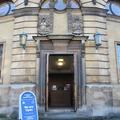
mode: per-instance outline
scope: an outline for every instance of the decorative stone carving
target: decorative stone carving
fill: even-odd
[[[80,34],[81,32],[80,20],[78,16],[77,16],[73,18],[72,28],[72,32],[75,34]]]
[[[50,8],[54,8],[55,6],[56,0],[50,0],[49,6]]]
[[[42,34],[47,34],[49,31],[49,24],[48,26],[46,18],[42,18],[41,21],[39,29],[40,27],[39,31],[40,30],[39,32]]]
[[[67,8],[71,8],[71,0],[67,0]]]
[[[50,13],[50,15],[39,15],[38,29],[38,34],[45,35],[51,33],[53,30],[53,14]]]
[[[92,0],[92,1],[95,6],[97,1],[96,0]]]
[[[83,33],[83,27],[81,26],[83,26],[81,17],[76,15],[72,15],[71,13],[68,13],[68,32],[70,33],[79,35],[79,34]]]
[[[72,15],[69,11],[67,15],[68,23],[68,32],[71,33],[72,33]]]

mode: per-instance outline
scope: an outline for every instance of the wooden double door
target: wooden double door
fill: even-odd
[[[50,75],[49,76],[50,79],[49,84],[49,97],[48,95],[49,101],[49,107],[67,107],[65,108],[73,107],[74,103],[74,97],[73,93],[74,89],[73,82],[74,77],[73,79],[73,74],[52,74]]]

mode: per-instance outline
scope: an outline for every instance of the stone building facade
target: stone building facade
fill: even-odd
[[[58,3],[54,1],[34,0],[14,0],[10,1],[15,7],[13,13],[0,17],[0,30],[1,60],[0,97],[0,113],[12,113],[18,106],[19,95],[24,91],[32,91],[36,94],[40,113],[49,114],[53,114],[57,112],[64,112],[67,114],[74,111],[74,115],[100,116],[108,115],[110,113],[119,113],[120,107],[120,92],[119,63],[120,59],[119,52],[120,36],[119,32],[120,22],[120,16],[115,14],[113,10],[110,14],[106,8],[106,5],[110,6],[111,11],[114,2],[106,0],[76,0],[66,1],[66,3]],[[24,35],[25,33],[27,37],[27,40],[24,47],[20,44],[20,35]],[[115,4],[120,5],[119,1],[115,0]]]

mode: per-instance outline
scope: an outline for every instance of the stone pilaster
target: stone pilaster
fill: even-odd
[[[108,44],[107,33],[107,20],[106,22],[107,10],[105,9],[106,3],[108,1],[102,0],[96,0],[96,4],[95,4],[91,1],[83,0],[81,1],[83,17],[84,27],[84,34],[88,36],[89,36],[89,40],[86,42],[85,47],[86,45],[85,49],[86,69],[86,97],[87,101],[86,101],[88,106],[92,106],[97,112],[97,110],[101,113],[99,114],[104,114],[105,112],[100,111],[102,105],[103,106],[111,106],[112,104],[112,99],[111,101],[112,93],[111,82],[110,78],[110,74],[109,69],[110,69],[109,62]],[[94,36],[96,32],[99,32],[101,34],[102,38],[102,45],[97,48],[99,49],[96,49],[95,40],[94,41]],[[94,110],[93,113],[94,115]],[[107,103],[109,104],[106,104]]]
[[[26,6],[25,6],[23,1],[19,0],[15,1],[16,9],[14,13],[15,20],[14,23],[14,33],[13,38],[12,53],[11,70],[11,83],[36,83],[36,45],[32,37],[33,35],[34,37],[37,33],[37,25],[38,15],[39,7],[38,9],[39,4],[39,0],[37,1],[29,1],[28,5]],[[20,42],[19,35],[23,33],[26,33],[28,36],[26,46],[26,48],[24,49],[20,46]]]

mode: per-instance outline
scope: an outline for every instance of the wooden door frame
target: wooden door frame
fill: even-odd
[[[49,59],[50,53],[47,53],[47,58],[45,59],[47,59],[46,63],[47,61],[46,66],[46,72],[45,70],[46,74],[45,89],[45,99],[46,103],[45,101],[46,105],[45,104],[46,111],[48,111],[49,103],[48,104],[49,100],[48,102],[49,97],[48,99],[49,95],[48,91],[49,89]]]
[[[74,82],[74,88],[73,86],[74,89],[73,94],[74,92],[73,98],[74,96],[74,104],[73,109],[76,111],[78,103],[77,102],[77,78],[78,80],[77,75],[77,63],[76,65],[77,61],[77,53],[73,52],[68,53],[70,52],[57,52],[53,53],[51,52],[47,52],[49,53],[45,53],[47,54],[47,58],[45,59],[47,59],[46,68],[46,74],[45,89],[45,99],[46,97],[45,104],[46,102],[45,106],[45,110],[48,111],[49,107],[49,103],[48,102],[49,98],[48,94],[49,84],[49,74],[48,76],[49,72],[49,56],[52,55],[73,55],[73,59],[74,63],[73,62],[74,72],[74,79],[73,84]]]

